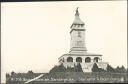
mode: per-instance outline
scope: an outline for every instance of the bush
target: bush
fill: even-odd
[[[78,65],[74,65],[74,67],[69,67],[65,68],[63,64],[62,64],[58,66],[53,67],[50,71],[50,73],[61,72],[83,72],[82,68],[80,63],[76,64]]]
[[[108,64],[107,67],[107,72],[115,72],[115,69]]]
[[[75,66],[74,64],[74,68],[76,72],[83,72],[82,68],[80,63],[79,63]]]
[[[16,75],[16,74],[13,70],[11,73],[11,76]]]
[[[62,64],[58,66],[54,66],[50,71],[50,73],[61,72],[65,72],[66,70],[66,68],[62,65],[64,64]]]
[[[99,69],[96,63],[93,64],[92,72],[99,72]]]
[[[126,72],[126,70],[124,66],[122,64],[121,71],[122,72]]]
[[[34,74],[32,70],[31,70],[26,73],[30,74]]]
[[[124,66],[121,67],[117,66],[118,67],[114,70],[117,72],[120,73],[128,72],[127,71],[124,67]]]
[[[93,65],[92,72],[105,72],[107,71],[101,68],[98,68],[97,64],[95,62]]]
[[[10,76],[7,72],[6,74],[6,78],[10,77]]]

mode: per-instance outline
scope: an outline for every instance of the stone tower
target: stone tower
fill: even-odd
[[[88,53],[87,50],[85,43],[85,32],[86,30],[84,26],[85,24],[80,18],[79,14],[78,7],[77,7],[75,15],[75,18],[70,28],[71,28],[70,33],[71,38],[70,43],[70,49],[69,53],[62,55],[59,59],[59,64],[60,64],[64,63],[62,64],[66,67],[74,67],[74,63],[76,66],[79,62],[80,63],[84,72],[91,72],[92,70],[93,64],[95,63],[97,64],[99,68],[106,69],[108,63],[106,62],[102,62],[102,55],[100,54],[96,54]]]
[[[76,9],[75,18],[71,26],[71,31],[70,32],[71,38],[70,42],[71,40],[70,45],[70,53],[82,53],[80,54],[84,53],[82,54],[86,53],[87,50],[85,44],[85,29],[84,25],[85,25],[83,21],[82,22],[79,16],[79,13],[78,8]],[[83,52],[78,52],[81,51]]]

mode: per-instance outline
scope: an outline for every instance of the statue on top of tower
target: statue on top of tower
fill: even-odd
[[[78,10],[79,6],[78,8],[77,6],[76,13],[75,15],[79,16],[79,11]]]

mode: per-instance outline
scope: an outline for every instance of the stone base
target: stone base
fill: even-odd
[[[108,63],[106,62],[102,62],[102,55],[101,54],[97,54],[89,53],[86,51],[84,51],[84,48],[80,48],[80,51],[78,48],[74,48],[68,53],[63,55],[58,59],[60,64],[64,63],[62,64],[66,67],[75,67],[73,66],[78,64],[76,63],[80,63],[82,68],[84,72],[92,72],[93,64],[96,63],[98,67],[103,69],[106,70],[107,66]],[[79,58],[79,62],[78,60]]]

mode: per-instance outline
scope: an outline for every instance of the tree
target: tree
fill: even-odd
[[[127,71],[123,65],[122,66],[123,67],[116,66],[118,67],[114,70],[119,73],[123,73]]]
[[[26,73],[30,74],[33,74],[33,71],[31,70]]]
[[[96,63],[93,64],[92,72],[99,72],[99,69]]]
[[[75,66],[74,67],[76,72],[83,72],[82,68],[80,63],[79,63]]]
[[[128,69],[127,67],[126,73],[128,73]]]
[[[12,76],[16,74],[13,70],[11,73],[11,77]]]
[[[120,72],[120,67],[118,65],[117,68],[116,67],[115,72],[118,72],[116,73]]]
[[[115,69],[108,64],[107,67],[107,72],[115,72]]]
[[[63,64],[63,63],[58,66],[54,66],[50,71],[50,73],[61,72],[65,72],[66,70],[66,69]]]
[[[62,62],[62,64],[58,66],[58,71],[61,72],[65,72],[66,70],[66,69],[63,64]]]
[[[121,69],[120,67],[121,72],[126,72],[126,70],[124,66],[122,65]]]
[[[10,77],[10,76],[7,72],[6,74],[6,78]]]

